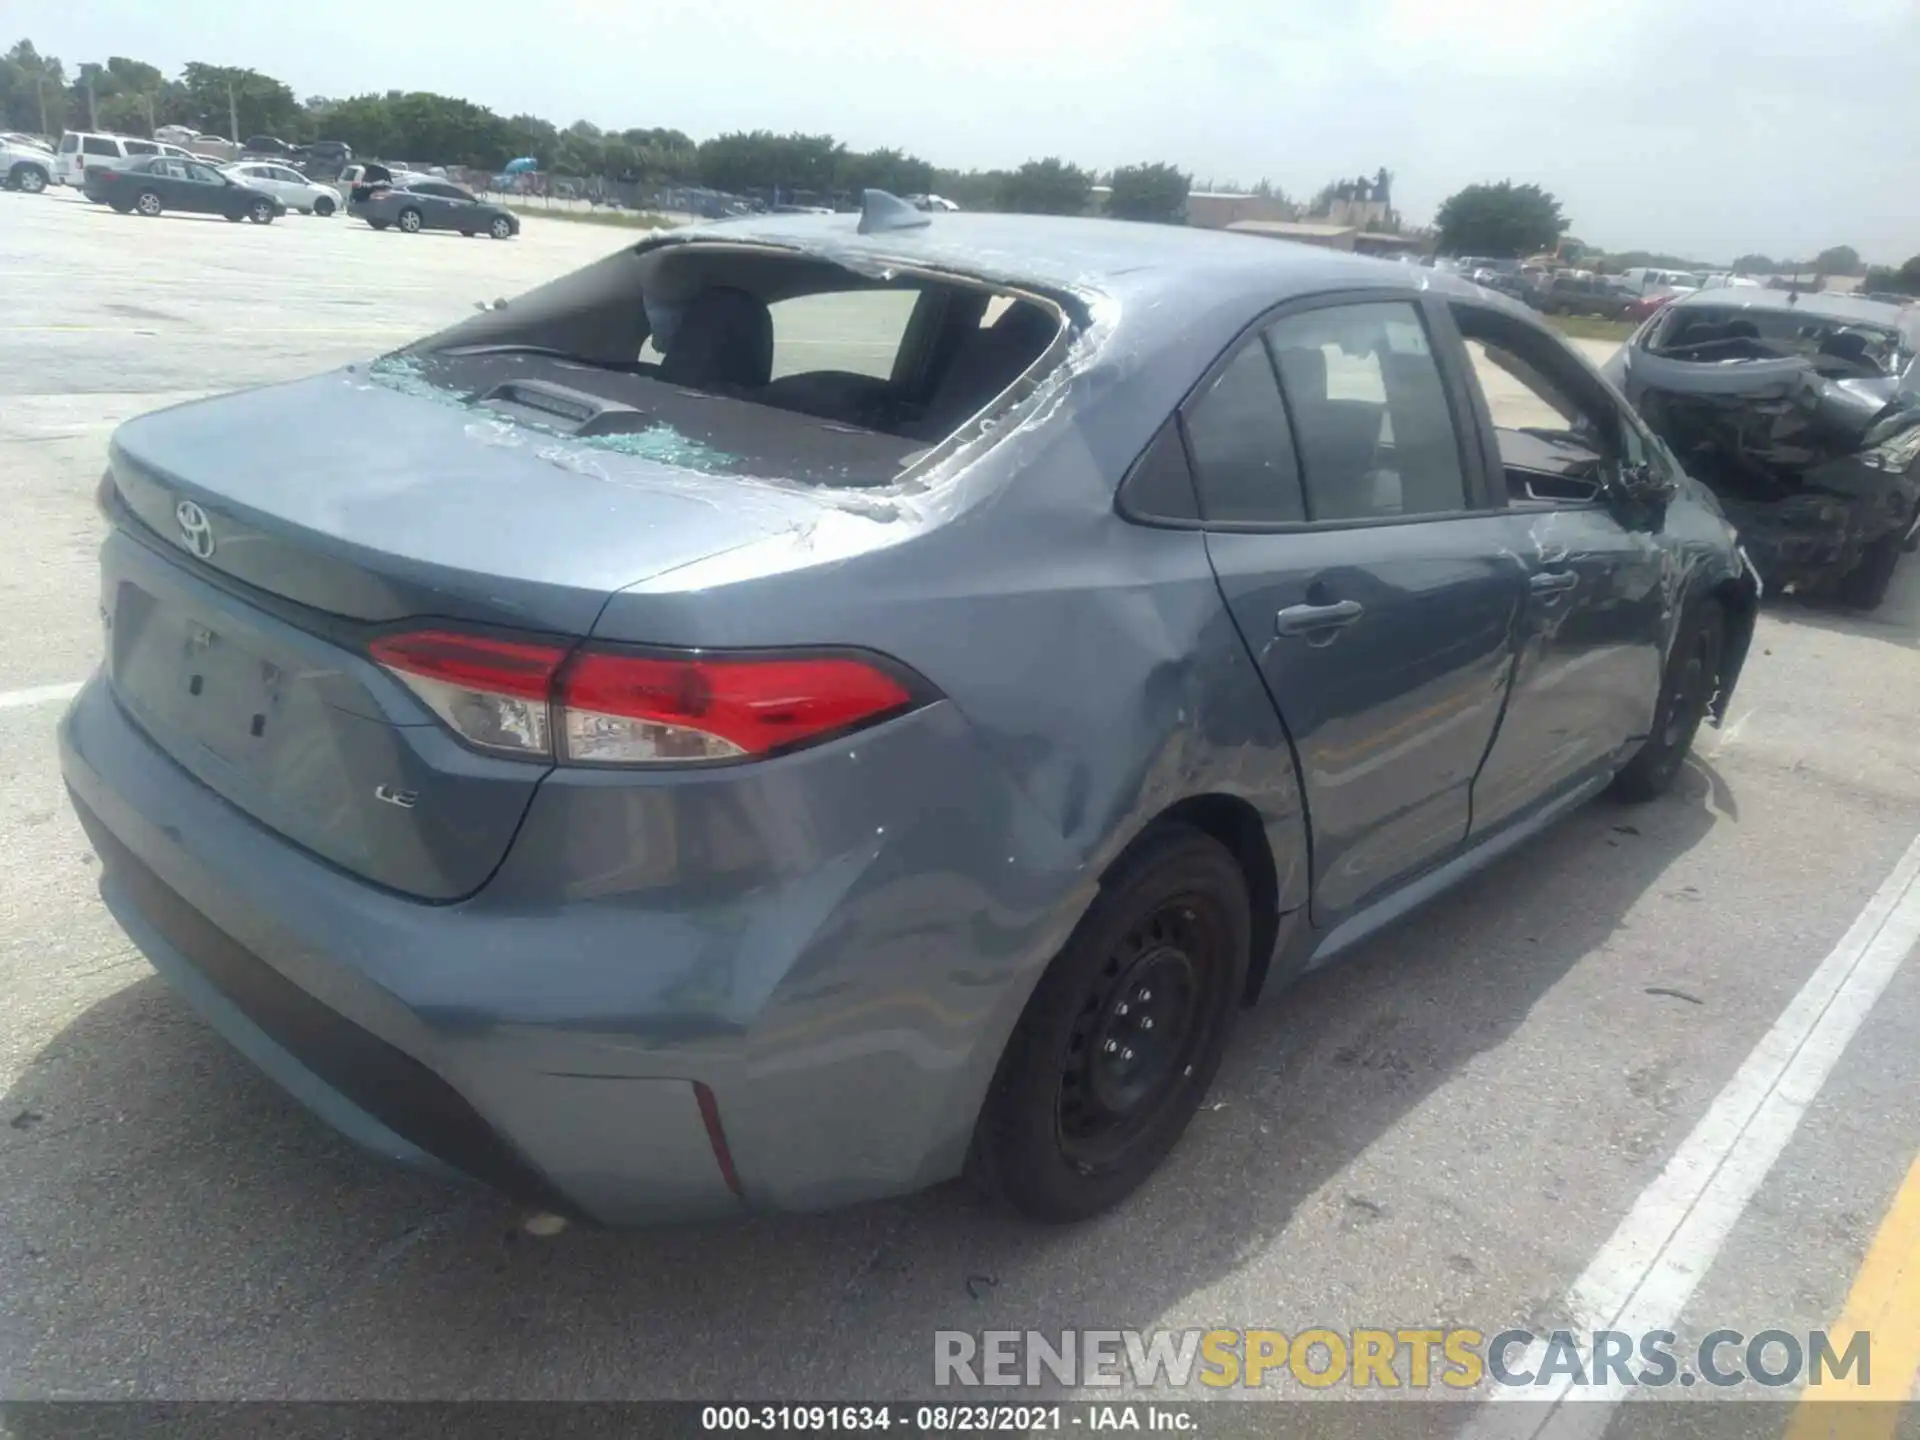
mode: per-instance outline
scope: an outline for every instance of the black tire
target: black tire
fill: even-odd
[[[390,222],[382,219],[369,219],[367,222],[371,228],[377,231],[383,231],[388,228]]]
[[[494,218],[489,227],[489,235],[496,240],[504,240],[510,238],[513,233],[512,222],[504,216]]]
[[[1250,908],[1242,872],[1229,852],[1211,837],[1185,826],[1170,825],[1146,835],[1104,878],[1099,895],[1034,991],[1010,1039],[977,1123],[968,1168],[976,1185],[1027,1217],[1050,1223],[1085,1219],[1118,1204],[1156,1169],[1184,1132],[1219,1067],[1246,982],[1251,936]]]
[[[424,218],[422,212],[412,206],[401,210],[396,218],[398,228],[408,234],[419,234],[424,229]]]
[[[8,182],[10,186],[24,193],[35,194],[43,192],[50,181],[47,172],[39,166],[24,161],[14,165],[9,173]]]
[[[1842,579],[1838,588],[1838,599],[1846,606],[1865,611],[1875,610],[1885,601],[1904,550],[1903,536],[1895,531],[1866,546],[1859,561]]]
[[[149,190],[140,192],[135,198],[134,209],[142,215],[151,218],[159,215],[163,208],[160,196],[155,192]]]
[[[248,217],[253,223],[262,225],[271,224],[275,217],[275,208],[272,203],[263,199],[251,202],[248,209]]]
[[[330,218],[335,212],[336,207],[334,202],[328,198],[323,196],[316,199],[310,211],[313,215],[320,218]]]
[[[1641,748],[1613,780],[1610,792],[1618,799],[1636,803],[1652,800],[1666,793],[1673,784],[1718,688],[1725,648],[1726,612],[1718,602],[1709,598],[1696,602],[1683,622],[1670,653],[1650,735]]]

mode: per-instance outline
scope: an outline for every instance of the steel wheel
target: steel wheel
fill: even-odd
[[[1236,858],[1217,839],[1183,824],[1167,823],[1143,835],[1103,876],[1099,894],[1030,996],[1000,1061],[977,1123],[967,1169],[982,1188],[1032,1218],[1061,1222],[1089,1217],[1119,1202],[1151,1174],[1181,1137],[1217,1071],[1246,983],[1253,928],[1246,881]]]
[[[151,217],[158,216],[162,210],[162,203],[157,193],[150,191],[143,191],[136,197],[135,208],[141,215]]]
[[[1168,901],[1131,930],[1114,950],[1086,994],[1070,1034],[1057,1099],[1057,1123],[1063,1152],[1077,1165],[1109,1165],[1143,1129],[1174,1090],[1173,1081],[1191,1070],[1205,975],[1218,972],[1219,926],[1206,920],[1191,896]]]
[[[510,238],[512,231],[511,221],[504,217],[496,217],[489,228],[489,232],[492,238],[499,240]]]
[[[400,230],[410,234],[420,233],[423,225],[423,217],[417,209],[408,208],[401,211],[396,219]]]
[[[15,181],[19,189],[24,193],[35,194],[41,193],[46,187],[46,176],[42,171],[30,164],[18,168],[15,173]]]

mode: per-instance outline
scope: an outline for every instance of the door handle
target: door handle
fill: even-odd
[[[1535,594],[1546,595],[1562,593],[1572,590],[1578,584],[1578,576],[1574,571],[1544,571],[1535,573],[1530,577],[1529,584],[1530,591]]]
[[[1276,614],[1276,634],[1280,636],[1300,636],[1341,628],[1353,622],[1363,614],[1364,608],[1358,601],[1345,600],[1322,605],[1302,604],[1283,608]]]

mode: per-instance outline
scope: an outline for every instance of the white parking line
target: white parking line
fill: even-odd
[[[1635,1334],[1671,1328],[1854,1035],[1920,936],[1920,840],[1918,836],[1835,948],[1816,969],[1572,1288],[1566,1303],[1576,1337],[1602,1328]],[[1463,1434],[1546,1440],[1598,1440],[1626,1391],[1615,1381],[1576,1391],[1559,1379],[1551,1386],[1499,1389],[1493,1398],[1550,1403],[1484,1410]],[[1537,1372],[1546,1347],[1536,1342],[1522,1363],[1509,1359],[1509,1369]],[[1560,1404],[1565,1399],[1604,1402]]]
[[[69,700],[81,689],[84,682],[41,686],[9,691],[0,691],[0,710],[5,710],[47,704]]]

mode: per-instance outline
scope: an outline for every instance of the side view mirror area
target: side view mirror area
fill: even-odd
[[[1665,470],[1651,463],[1621,465],[1611,479],[1607,488],[1609,493],[1617,502],[1635,509],[1662,509],[1672,500],[1678,489],[1677,484]]]

